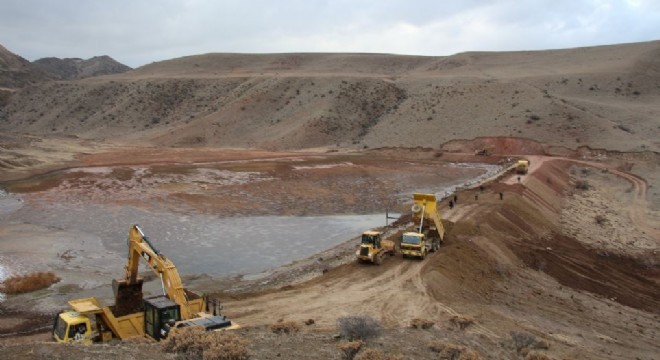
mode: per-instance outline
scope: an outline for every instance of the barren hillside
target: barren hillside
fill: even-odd
[[[295,149],[325,147],[438,146],[453,139],[470,139],[482,136],[510,136],[534,139],[547,144],[575,148],[581,145],[627,151],[660,150],[656,135],[660,113],[660,41],[643,43],[548,51],[497,53],[473,52],[444,57],[403,56],[379,54],[211,54],[192,56],[151,64],[122,74],[69,82],[47,82],[16,92],[0,110],[0,129],[42,135],[75,135],[83,138],[139,140],[166,146],[252,147],[271,149]]]

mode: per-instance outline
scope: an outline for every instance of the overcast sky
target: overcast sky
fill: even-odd
[[[465,51],[501,51],[563,48],[656,40],[660,39],[660,0],[452,0],[180,0],[0,0],[0,43],[11,51],[31,61],[43,57],[74,57],[87,58],[98,55],[108,55],[129,66],[136,67],[156,61],[211,52],[268,53],[293,52],[368,52],[421,55],[449,55]]]

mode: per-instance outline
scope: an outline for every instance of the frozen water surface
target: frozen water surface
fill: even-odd
[[[343,215],[304,217],[269,216],[222,218],[199,214],[183,215],[166,212],[156,212],[128,206],[73,205],[59,203],[30,208],[26,206],[12,213],[8,220],[17,220],[76,231],[90,232],[100,237],[108,250],[122,254],[127,252],[127,240],[129,225],[137,223],[158,250],[171,259],[182,274],[203,273],[218,275],[259,272],[307,257],[330,248],[358,235],[366,229],[384,225],[385,221],[384,214],[372,215]]]

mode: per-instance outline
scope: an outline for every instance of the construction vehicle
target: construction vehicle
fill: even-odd
[[[528,173],[530,163],[529,160],[523,159],[517,161],[515,169],[516,169],[516,173],[521,174],[527,174],[527,171]]]
[[[362,234],[360,246],[357,251],[356,254],[358,261],[374,263],[378,265],[382,264],[383,259],[386,254],[393,256],[396,254],[396,250],[395,243],[390,240],[382,240],[382,233],[377,231],[367,231]]]
[[[221,329],[231,329],[239,327],[225,317],[219,314],[219,304],[215,301],[209,302],[206,297],[184,288],[177,270],[173,263],[161,253],[155,249],[138,225],[134,225],[129,229],[128,248],[128,261],[123,279],[112,281],[115,300],[115,306],[103,306],[99,300],[93,297],[68,301],[71,310],[58,314],[55,319],[53,329],[53,337],[59,343],[79,342],[86,343],[105,342],[115,338],[123,340],[147,335],[157,341],[167,336],[170,328],[177,327],[200,325],[208,330]],[[143,299],[142,287],[143,279],[138,274],[140,259],[145,260],[148,265],[160,278],[163,294]],[[212,313],[204,312],[212,304]]]
[[[416,193],[412,195],[414,202],[411,209],[412,213],[412,220],[416,227],[416,231],[406,232],[402,235],[400,249],[404,257],[410,256],[424,259],[429,252],[433,252],[439,249],[441,243],[444,239],[445,231],[437,207],[437,200],[435,194],[426,194]]]

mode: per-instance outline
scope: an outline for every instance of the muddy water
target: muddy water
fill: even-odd
[[[129,226],[135,223],[139,224],[158,249],[174,261],[180,271],[185,274],[204,273],[211,275],[245,274],[256,273],[313,255],[357,236],[366,229],[384,225],[385,214],[314,216],[310,217],[274,216],[225,217],[192,211],[174,211],[160,207],[144,195],[166,182],[182,186],[193,193],[208,191],[211,185],[221,188],[228,185],[268,181],[273,181],[261,173],[238,173],[222,170],[187,169],[172,173],[158,173],[152,169],[131,169],[124,175],[119,169],[105,168],[89,168],[64,171],[52,175],[55,187],[41,187],[38,191],[23,195],[0,193],[0,241],[12,241],[2,235],[2,224],[32,224],[70,234],[85,233],[98,238],[103,247],[98,254],[108,251],[124,258],[127,250],[126,239]],[[481,164],[450,164],[444,166],[462,168],[451,177],[443,177],[440,183],[435,172],[409,179],[410,173],[404,171],[397,199],[401,203],[409,201],[411,192],[434,192],[441,198],[450,194],[458,187],[495,174],[501,167]],[[63,235],[56,254],[74,252],[82,246],[79,239]],[[121,200],[122,197],[142,198],[151,205],[138,207],[124,204],[113,204],[107,197]],[[76,192],[67,192],[71,188],[82,188],[82,193],[105,194],[103,198],[79,198]],[[11,273],[13,268],[0,259],[4,273]],[[96,261],[87,253],[88,262]],[[200,182],[204,182],[203,188],[198,189]],[[107,174],[118,175],[106,179]],[[114,273],[118,269],[107,269]]]
[[[6,220],[27,222],[79,232],[90,232],[100,237],[106,249],[123,255],[127,250],[126,240],[129,225],[137,222],[159,251],[172,259],[182,274],[205,273],[211,275],[222,275],[258,272],[288,263],[293,260],[301,259],[332,247],[361,233],[365,229],[385,224],[384,214],[372,215],[346,215],[307,217],[279,217],[275,216],[253,217],[221,218],[205,215],[182,215],[166,212],[156,212],[128,206],[116,206],[54,204],[40,207],[25,206],[11,214]]]

